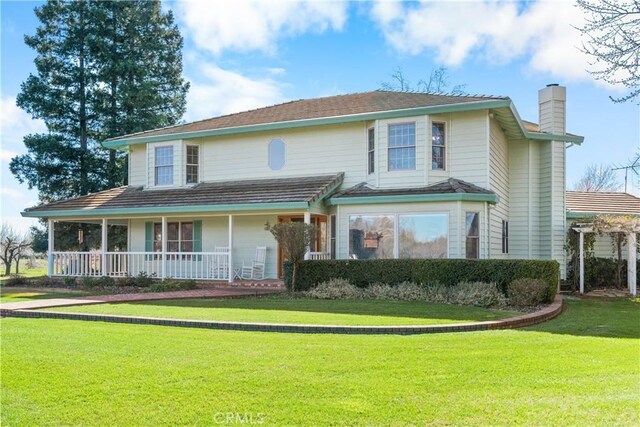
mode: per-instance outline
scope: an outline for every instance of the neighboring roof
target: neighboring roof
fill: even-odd
[[[567,217],[576,217],[600,214],[635,215],[640,216],[640,198],[627,193],[617,192],[591,192],[567,191],[566,196]]]
[[[25,210],[23,216],[36,217],[90,215],[94,216],[123,213],[147,213],[156,214],[176,212],[211,212],[227,210],[255,210],[277,208],[304,208],[327,196],[342,183],[344,173],[331,175],[270,179],[201,183],[192,187],[144,190],[140,187],[121,187],[71,199],[54,202]]]
[[[425,187],[411,188],[383,189],[374,188],[365,183],[362,183],[350,188],[336,193],[330,198],[329,203],[334,205],[341,204],[386,203],[397,202],[464,200],[473,201],[485,201],[496,203],[498,199],[495,193],[491,191],[459,179],[451,178]]]
[[[506,97],[446,95],[440,94],[405,92],[398,92],[377,90],[377,91],[298,100],[252,110],[170,127],[109,139],[106,145],[112,146],[119,141],[126,141],[130,142],[137,139],[164,136],[175,136],[178,140],[186,134],[192,134],[198,132],[277,123],[292,122],[304,120],[357,115],[367,113],[382,112],[439,106],[466,104],[487,101],[511,101]]]

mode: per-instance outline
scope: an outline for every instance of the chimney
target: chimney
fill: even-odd
[[[557,84],[548,84],[545,88],[541,89],[538,94],[539,102],[539,125],[542,132],[562,135],[566,133],[566,88]]]

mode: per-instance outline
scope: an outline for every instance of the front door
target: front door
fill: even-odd
[[[322,215],[311,215],[311,224],[316,226],[318,229],[318,234],[311,249],[312,252],[327,252],[327,217]],[[278,222],[303,222],[304,219],[303,215],[293,215],[289,216],[278,216]],[[278,243],[278,277],[280,278],[284,277],[282,265],[285,260],[282,249]]]

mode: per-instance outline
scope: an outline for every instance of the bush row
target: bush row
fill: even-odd
[[[475,282],[494,283],[506,294],[507,285],[517,279],[528,278],[540,279],[547,285],[545,301],[553,301],[560,279],[559,264],[553,260],[493,260],[441,259],[387,259],[382,260],[310,260],[301,262],[298,274],[296,290],[301,291],[307,290],[318,284],[334,278],[344,279],[356,286],[364,288],[374,283],[380,283],[393,286],[405,282],[411,282],[423,285],[438,284],[446,286],[453,286],[463,282]],[[291,264],[285,263],[285,285],[291,290]]]
[[[384,284],[376,283],[364,288],[355,286],[343,279],[333,279],[322,283],[302,293],[308,297],[322,299],[370,299],[420,301],[494,308],[514,307],[526,309],[537,306],[545,302],[547,286],[543,281],[536,279],[518,279],[507,285],[507,296],[503,293],[495,283],[473,282],[462,282],[452,286],[446,286],[438,284],[426,286],[410,282],[405,282],[392,286]]]
[[[64,287],[65,288],[121,292],[125,293],[136,292],[159,292],[196,289],[198,284],[193,280],[157,279],[153,276],[142,273],[137,276],[129,276],[121,278],[114,278],[105,276],[101,277],[85,277],[79,278],[71,277],[55,278],[43,277],[31,279],[27,278],[13,278],[6,281],[4,286],[32,286],[46,288]]]

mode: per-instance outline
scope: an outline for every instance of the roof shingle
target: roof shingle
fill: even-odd
[[[332,198],[351,197],[386,196],[392,196],[421,194],[450,194],[454,193],[477,194],[487,194],[492,195],[496,193],[465,181],[453,178],[448,179],[425,187],[413,188],[405,188],[381,189],[369,187],[366,183],[361,183],[355,186],[337,193],[332,196]]]
[[[327,191],[339,185],[343,178],[343,172],[333,175],[287,178],[201,183],[193,187],[144,190],[140,187],[121,187],[71,199],[63,200],[27,209],[26,212],[38,212],[76,210],[92,210],[122,208],[163,207],[204,206],[268,203],[285,203],[296,202],[311,203],[327,195]]]
[[[446,95],[438,94],[384,91],[378,91],[341,95],[310,99],[303,99],[243,112],[216,117],[200,121],[113,138],[108,141],[116,141],[122,139],[168,135],[262,124],[281,122],[352,115],[357,114],[425,107],[467,103],[491,100],[504,100],[508,97]]]
[[[566,196],[566,207],[568,212],[583,213],[607,214],[640,215],[640,198],[634,196],[627,193],[617,192],[591,192],[567,191]]]

